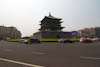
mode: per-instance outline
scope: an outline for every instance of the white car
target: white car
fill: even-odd
[[[82,40],[87,40],[85,39],[87,38],[84,37],[80,38],[80,42],[84,41]]]
[[[21,39],[20,42],[23,43],[28,43],[28,41],[24,39]]]
[[[97,38],[93,38],[92,41],[99,41],[99,39]]]
[[[59,43],[62,43],[66,40],[63,39],[58,40]]]

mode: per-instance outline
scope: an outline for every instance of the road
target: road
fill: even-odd
[[[77,43],[69,44],[71,43],[62,44],[64,43],[48,43],[32,44],[25,44],[21,43],[13,42],[0,41],[0,67],[100,67],[100,42],[88,43],[87,44]]]

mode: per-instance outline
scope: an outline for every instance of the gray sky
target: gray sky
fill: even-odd
[[[48,15],[50,11],[52,15],[59,18],[62,18],[62,21],[65,21],[62,23],[62,27],[63,26],[67,27],[63,30],[65,31],[69,31],[81,29],[87,27],[93,27],[100,26],[100,0],[0,0],[0,25],[10,26],[14,26],[18,28],[17,29],[21,31],[24,37],[25,36],[33,35],[31,34],[37,32],[40,27],[39,25],[41,20],[45,17],[43,16],[48,16]]]

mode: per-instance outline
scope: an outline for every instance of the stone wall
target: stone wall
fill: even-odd
[[[47,31],[49,32],[39,32],[34,34],[33,37],[34,38],[40,39],[41,38],[71,38],[72,36],[72,32],[51,32]]]

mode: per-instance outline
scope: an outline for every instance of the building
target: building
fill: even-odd
[[[92,37],[90,38],[96,37],[100,37],[100,27],[97,27],[93,28],[85,28],[81,30],[78,31],[78,35],[76,36],[83,37]]]
[[[0,38],[11,38],[16,39],[17,38],[21,38],[21,32],[14,27],[10,27],[0,26]]]
[[[96,28],[89,28],[90,33],[90,37],[96,37]]]
[[[85,30],[79,30],[78,32],[79,34],[78,33],[79,37],[90,37],[90,31],[87,29],[83,29]]]
[[[95,28],[96,32],[96,36],[99,37],[100,37],[100,27],[97,27]]]
[[[38,30],[40,31],[33,34],[33,38],[39,38],[37,39],[44,38],[71,38],[72,36],[72,32],[63,32],[62,29],[65,28],[61,26],[62,20],[61,22],[62,19],[61,18],[57,18],[53,16],[50,14],[48,15],[50,16],[46,16],[42,19],[44,20],[41,20],[40,26],[42,27]]]

